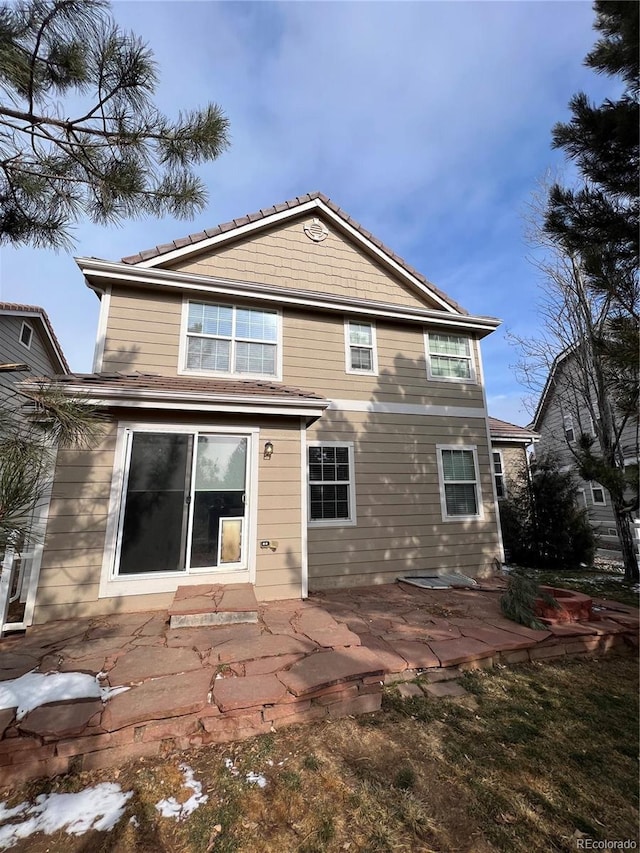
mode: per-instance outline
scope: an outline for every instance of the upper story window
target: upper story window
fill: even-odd
[[[441,501],[443,520],[458,520],[482,517],[482,508],[476,451],[474,446],[466,447],[437,445],[437,458],[440,483]]]
[[[281,318],[277,311],[193,302],[188,303],[184,369],[190,372],[280,378],[281,343],[280,338]]]
[[[19,342],[27,348],[30,349],[32,341],[33,335],[33,328],[23,321],[21,328],[19,336]]]
[[[590,485],[591,490],[592,502],[594,505],[598,505],[605,506],[606,502],[605,493],[603,487],[598,484],[594,482],[591,482]]]
[[[565,415],[563,418],[563,423],[565,438],[568,443],[573,443],[575,440],[575,435],[573,419],[572,415]]]
[[[499,499],[506,497],[506,491],[504,477],[504,473],[503,460],[501,451],[492,451],[493,460],[494,474],[496,489],[496,494]]]
[[[475,382],[475,371],[472,354],[471,343],[468,337],[450,334],[433,333],[429,332],[425,335],[428,375],[430,379],[462,382],[466,381]]]
[[[349,320],[345,319],[345,364],[347,373],[377,375],[376,329],[374,323]]]

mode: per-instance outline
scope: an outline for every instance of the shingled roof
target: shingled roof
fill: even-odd
[[[57,382],[80,386],[88,392],[110,389],[126,391],[133,390],[140,393],[165,392],[187,393],[194,396],[201,395],[209,397],[269,398],[275,401],[289,400],[294,401],[327,402],[324,397],[298,388],[266,381],[225,379],[213,379],[185,376],[164,376],[157,374],[136,372],[130,373],[119,372],[110,373],[82,374],[77,373],[56,377]]]
[[[5,302],[0,302],[0,312],[8,312],[28,316],[38,315],[46,329],[54,346],[57,350],[57,354],[63,367],[68,371],[71,371],[65,356],[61,345],[55,333],[52,325],[45,310],[39,306]]]
[[[512,440],[521,442],[526,441],[532,442],[538,438],[538,433],[531,429],[525,428],[491,417],[488,418],[489,423],[491,438],[494,439]]]
[[[235,229],[288,210],[294,211],[298,207],[315,200],[320,201],[343,221],[354,229],[408,273],[431,290],[455,310],[462,314],[469,314],[465,309],[440,290],[421,273],[394,252],[374,235],[365,229],[354,219],[323,193],[315,191],[252,213],[194,234],[151,248],[121,259],[123,263],[134,265],[189,246],[194,246],[203,241],[230,232]]]

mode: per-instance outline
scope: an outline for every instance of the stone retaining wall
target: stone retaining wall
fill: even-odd
[[[203,745],[240,740],[297,723],[307,723],[378,711],[381,706],[383,684],[411,681],[418,677],[431,683],[458,678],[465,670],[579,656],[631,653],[638,648],[638,634],[627,632],[613,635],[552,637],[528,648],[495,652],[492,656],[462,661],[455,666],[407,669],[402,672],[371,674],[298,695],[289,691],[276,702],[244,707],[225,707],[223,700],[195,703],[188,713],[159,720],[151,718],[120,726],[122,720],[99,707],[101,703],[90,700],[47,706],[35,710],[19,723],[13,719],[14,711],[0,711],[0,726],[6,730],[0,744],[0,785],[14,786],[35,778],[116,766],[137,758],[161,756]]]

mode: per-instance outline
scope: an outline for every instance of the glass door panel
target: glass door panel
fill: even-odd
[[[188,520],[188,497],[190,490],[191,457],[194,436],[186,434],[137,432],[132,434],[128,481],[124,501],[124,513],[120,551],[119,571],[121,575],[185,570],[186,539]]]
[[[229,435],[199,434],[197,442],[194,481],[193,514],[190,555],[190,567],[195,568],[215,567],[221,564],[238,564],[242,562],[242,531],[245,514],[246,490],[247,438]]]

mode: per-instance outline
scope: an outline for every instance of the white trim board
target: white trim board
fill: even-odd
[[[98,325],[97,329],[93,363],[93,372],[97,373],[102,370],[106,340],[106,336],[111,297],[111,286],[107,286],[100,296],[100,305]]]
[[[384,302],[355,298],[348,299],[330,294],[264,284],[227,279],[222,277],[162,270],[145,270],[135,266],[87,258],[77,258],[76,261],[90,288],[102,290],[109,283],[133,287],[142,285],[196,293],[215,299],[224,294],[234,299],[243,298],[268,304],[287,304],[304,307],[334,310],[363,317],[383,317],[397,320],[418,322],[428,325],[465,330],[472,329],[481,337],[495,330],[502,322],[496,318],[455,313],[430,309],[411,308]]]
[[[334,399],[330,401],[329,410],[352,412],[389,414],[402,414],[422,416],[432,416],[486,419],[486,412],[485,408],[469,407],[458,407],[442,405],[426,405],[388,402],[374,402],[367,400]]]

